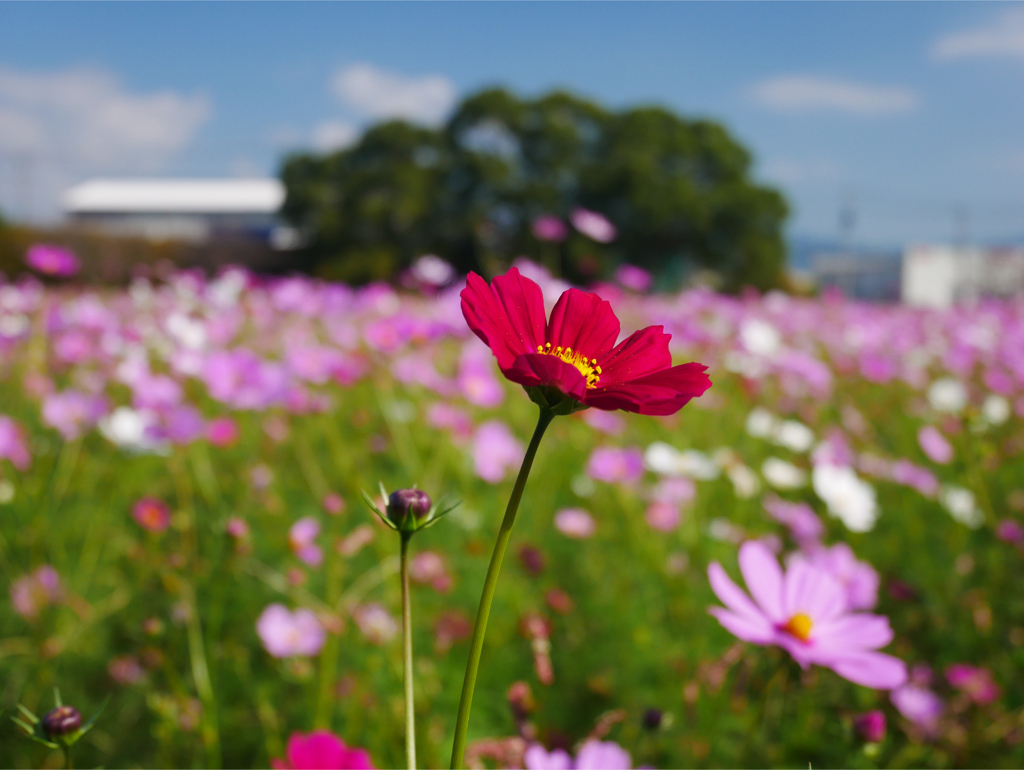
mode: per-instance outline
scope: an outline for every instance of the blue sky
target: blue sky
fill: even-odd
[[[564,87],[614,107],[659,102],[685,115],[719,119],[755,154],[757,179],[781,187],[794,209],[788,230],[793,236],[835,239],[843,207],[856,215],[850,238],[861,246],[893,246],[911,241],[996,240],[1024,238],[1024,3],[570,3],[0,3],[0,209],[16,216],[53,217],[61,189],[95,175],[272,175],[288,150],[342,145],[375,119],[396,114],[429,123],[439,121],[458,97],[497,83],[529,96]]]

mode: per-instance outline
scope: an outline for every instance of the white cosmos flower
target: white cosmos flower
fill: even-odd
[[[777,419],[772,413],[761,407],[757,407],[748,414],[745,428],[748,435],[758,438],[769,438],[774,431]]]
[[[807,472],[784,460],[776,457],[769,457],[762,465],[762,473],[768,483],[773,487],[780,490],[799,489],[807,484]]]
[[[814,443],[814,434],[811,429],[799,421],[790,419],[784,421],[775,428],[774,435],[775,442],[794,452],[807,452]]]
[[[940,378],[931,384],[927,392],[927,397],[932,407],[937,411],[954,413],[962,411],[967,402],[967,393],[963,384],[953,378]]]
[[[645,468],[661,475],[674,476],[685,476],[698,480],[709,480],[719,477],[719,468],[713,460],[705,454],[697,450],[688,450],[681,452],[665,442],[655,442],[647,447],[644,457]]]
[[[111,442],[125,449],[141,452],[167,453],[166,445],[147,436],[145,431],[154,421],[152,413],[147,410],[137,410],[123,406],[117,408],[109,415],[101,419],[98,424],[99,431]]]
[[[749,319],[743,323],[740,332],[740,339],[746,350],[753,354],[768,357],[774,355],[781,346],[781,336],[774,326],[767,322],[759,319]]]
[[[940,492],[939,497],[941,503],[955,520],[972,529],[980,527],[984,520],[982,513],[977,507],[974,494],[970,490],[953,485],[944,485]]]
[[[736,463],[729,466],[726,470],[728,476],[734,487],[735,494],[741,499],[748,499],[756,495],[760,491],[761,485],[760,480],[753,470],[744,464],[740,463]]]
[[[868,532],[874,527],[878,514],[874,487],[860,479],[851,467],[826,464],[818,464],[812,472],[812,483],[815,493],[825,502],[830,514],[840,519],[849,530],[856,532]]]
[[[982,406],[982,415],[987,422],[993,425],[1000,425],[1006,422],[1010,416],[1010,405],[1007,399],[997,394],[990,394],[986,398]]]

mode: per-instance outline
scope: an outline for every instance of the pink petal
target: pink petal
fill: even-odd
[[[888,654],[873,652],[846,653],[827,665],[841,676],[857,684],[876,689],[890,690],[901,686],[907,682],[907,670],[904,662]]]
[[[751,540],[744,543],[739,550],[739,565],[748,589],[756,602],[773,623],[784,623],[789,619],[785,616],[782,602],[783,592],[783,574],[775,556],[762,541]]]
[[[892,641],[893,633],[887,617],[865,613],[845,614],[838,618],[821,623],[816,623],[812,630],[812,636],[816,645],[820,645],[824,648],[855,650],[869,650],[884,647]]]
[[[708,611],[731,633],[741,640],[758,644],[772,644],[775,640],[775,633],[773,627],[763,616],[756,619],[746,615],[740,615],[719,607],[711,607]]]
[[[770,625],[770,623],[763,613],[751,600],[746,593],[735,584],[718,562],[713,562],[708,569],[709,582],[716,595],[730,610],[751,620],[761,619]]]
[[[785,599],[783,609],[784,616],[788,618],[798,613],[805,613],[817,624],[839,616],[847,609],[846,593],[838,582],[829,574],[823,570],[810,564],[804,558],[795,558],[790,565],[784,579]]]

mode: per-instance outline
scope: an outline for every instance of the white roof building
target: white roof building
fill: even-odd
[[[201,242],[219,234],[270,236],[278,227],[277,215],[285,199],[285,187],[279,180],[270,178],[236,179],[97,179],[84,182],[66,191],[61,199],[67,215],[77,222],[90,224],[115,234],[140,236],[154,240],[173,239]]]
[[[902,301],[910,306],[940,308],[947,308],[957,303],[976,301],[983,297],[1008,297],[1024,294],[1024,248],[963,248],[921,245],[909,247],[904,253],[902,267]]]

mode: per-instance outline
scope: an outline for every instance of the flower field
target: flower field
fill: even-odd
[[[421,767],[447,767],[473,625],[491,549],[538,410],[467,324],[459,294],[466,284],[437,262],[419,263],[401,289],[377,284],[358,289],[301,278],[267,279],[232,268],[210,280],[186,271],[155,285],[139,279],[123,292],[41,283],[28,277],[0,287],[0,711],[0,767],[60,766],[60,753],[25,739],[9,717],[54,708],[54,688],[86,718],[104,709],[73,752],[79,767],[298,767],[315,747],[288,738],[328,729],[345,741],[332,762],[397,768],[405,763],[399,539],[364,506],[361,494],[418,486],[435,500],[453,494],[462,504],[410,542],[417,744]],[[478,767],[928,766],[1020,767],[1024,752],[1024,303],[991,302],[940,312],[773,294],[729,297],[698,288],[676,295],[650,294],[645,272],[625,268],[616,283],[589,287],[612,304],[625,336],[651,324],[665,327],[674,361],[707,365],[712,387],[673,415],[653,416],[591,408],[554,419],[537,453],[495,593],[469,727],[466,761]],[[520,262],[519,271],[540,285],[548,311],[566,287],[535,264]]]

